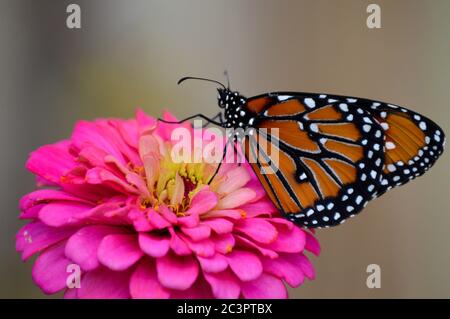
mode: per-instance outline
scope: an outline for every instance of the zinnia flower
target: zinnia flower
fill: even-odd
[[[248,164],[241,165],[224,163],[212,184],[207,184],[217,164],[199,163],[175,163],[170,155],[173,144],[170,133],[181,125],[160,123],[138,110],[135,120],[103,119],[91,122],[83,121],[78,122],[70,139],[42,147],[31,154],[26,166],[37,177],[39,189],[24,196],[20,201],[21,219],[32,220],[17,233],[16,248],[25,260],[38,253],[32,272],[33,281],[48,295],[63,291],[68,298],[286,298],[287,292],[284,282],[293,287],[299,286],[305,278],[313,279],[315,271],[304,253],[306,249],[318,255],[320,248],[313,235],[282,218],[266,195]],[[80,288],[68,288],[69,265],[78,265],[81,270]],[[165,119],[176,120],[167,113]],[[189,130],[193,130],[190,125],[184,125]]]

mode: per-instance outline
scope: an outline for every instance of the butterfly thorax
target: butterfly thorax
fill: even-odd
[[[239,92],[226,89],[218,89],[219,93],[218,97],[218,101],[219,107],[223,108],[224,110],[223,116],[224,120],[224,126],[228,128],[240,129],[239,128],[245,129],[250,126],[251,126],[252,118],[254,118],[254,114],[248,110],[246,106],[247,102],[247,98],[239,94]]]

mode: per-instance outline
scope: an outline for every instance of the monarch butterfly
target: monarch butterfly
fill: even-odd
[[[286,218],[299,225],[310,228],[327,227],[341,224],[361,211],[369,201],[381,195],[393,187],[404,184],[427,171],[442,153],[445,139],[442,129],[435,123],[424,116],[397,105],[361,98],[326,94],[295,92],[272,92],[248,98],[215,80],[193,77],[183,77],[178,83],[191,79],[204,80],[218,84],[218,106],[224,110],[211,119],[202,114],[193,115],[179,122],[199,117],[224,128],[254,129],[254,133],[243,138],[243,150],[247,159],[254,157],[250,164],[269,197]],[[279,161],[274,174],[262,174],[262,160],[270,160],[270,156],[259,149],[258,144],[262,140],[270,144],[279,151]],[[260,133],[260,129],[278,129],[279,136]],[[231,138],[233,143],[239,138],[234,134]]]

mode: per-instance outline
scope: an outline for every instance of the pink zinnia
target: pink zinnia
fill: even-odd
[[[303,251],[320,252],[319,244],[310,233],[281,218],[248,165],[224,164],[211,185],[207,183],[217,164],[197,163],[176,165],[169,154],[172,147],[171,132],[181,125],[163,124],[139,111],[135,120],[103,119],[90,122],[82,121],[78,122],[70,139],[42,147],[31,154],[26,167],[37,176],[40,189],[24,196],[20,201],[21,219],[32,220],[18,232],[16,246],[24,261],[38,252],[31,276],[46,295],[64,290],[67,298],[285,298],[288,294],[283,281],[294,287],[299,286],[306,278],[314,278],[314,269]],[[67,288],[68,268],[71,264],[79,265],[81,272],[80,288]],[[174,120],[172,116],[166,114],[165,119]]]

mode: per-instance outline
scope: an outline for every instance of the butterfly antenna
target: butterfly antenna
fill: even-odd
[[[230,85],[229,74],[227,70],[224,71],[224,76],[225,76],[227,81],[227,85],[228,89],[230,89]]]
[[[199,80],[206,81],[218,84],[224,88],[225,89],[226,89],[225,85],[218,81],[210,79],[198,77],[192,77],[188,76],[190,77],[184,77],[180,79],[177,83],[178,85],[187,80]]]

